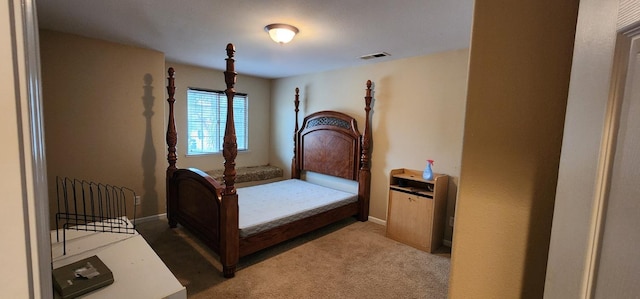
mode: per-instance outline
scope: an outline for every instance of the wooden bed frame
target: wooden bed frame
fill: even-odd
[[[355,216],[361,221],[367,221],[368,217],[370,192],[370,161],[371,131],[369,127],[369,121],[371,106],[371,81],[367,82],[365,101],[366,121],[364,135],[359,133],[355,119],[343,113],[332,111],[317,112],[305,117],[301,129],[298,128],[299,92],[297,87],[294,101],[296,118],[294,140],[294,154],[291,168],[292,178],[300,178],[301,172],[307,170],[353,180],[358,182],[358,201],[353,203],[302,219],[244,238],[239,237],[238,196],[236,192],[235,183],[236,176],[235,163],[237,148],[232,106],[235,93],[234,87],[237,73],[234,68],[234,45],[228,44],[226,48],[227,52],[225,78],[228,107],[223,147],[224,165],[224,184],[219,183],[202,171],[194,168],[180,169],[176,167],[177,157],[176,153],[177,135],[174,118],[175,86],[174,68],[168,68],[168,92],[169,114],[167,134],[168,156],[168,166],[166,174],[167,198],[167,215],[170,227],[175,228],[179,223],[196,235],[219,255],[223,270],[223,275],[228,278],[234,276],[239,258],[345,218]]]

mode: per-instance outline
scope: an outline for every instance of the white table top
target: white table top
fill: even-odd
[[[66,255],[62,255],[62,233],[60,233],[60,242],[56,242],[56,231],[51,231],[53,268],[57,268],[94,255],[98,256],[112,272],[114,277],[114,283],[110,285],[87,294],[80,298],[157,298],[186,299],[187,295],[186,290],[179,282],[139,233],[135,232],[133,234],[66,230],[66,244],[67,250]]]

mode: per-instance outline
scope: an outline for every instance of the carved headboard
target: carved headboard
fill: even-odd
[[[352,180],[358,180],[360,166],[361,142],[361,135],[358,130],[356,120],[350,116],[337,111],[320,111],[305,117],[300,130],[296,133],[297,155],[297,169],[311,171]]]

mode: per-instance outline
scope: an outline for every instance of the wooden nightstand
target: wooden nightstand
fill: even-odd
[[[441,246],[444,235],[448,186],[448,176],[443,174],[434,174],[434,180],[423,180],[422,171],[407,169],[393,169],[390,174],[390,181],[386,236],[390,238],[427,252],[433,252]]]

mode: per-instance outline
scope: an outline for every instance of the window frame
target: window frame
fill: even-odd
[[[186,156],[197,156],[218,154],[222,153],[223,141],[226,124],[227,102],[227,98],[224,91],[190,87],[187,90],[186,133]],[[236,92],[234,98],[234,119],[238,148],[239,152],[249,151],[249,99],[248,94]],[[202,131],[203,121],[193,120],[195,112],[191,111],[193,105],[198,105],[191,102],[196,100],[191,93],[202,93],[204,97],[211,96],[212,103],[213,107],[211,112],[216,115],[217,122],[213,125],[215,128],[212,136],[196,137],[203,136]],[[214,150],[208,150],[202,145],[194,149],[191,142],[200,142],[204,143],[206,138],[210,138],[213,144]],[[237,100],[244,101],[244,107],[240,108],[235,104]],[[200,128],[191,128],[194,124],[200,126]],[[192,132],[199,132],[196,136],[192,137]],[[244,109],[244,116],[240,113]],[[244,132],[238,132],[239,128]],[[244,126],[238,125],[244,123]],[[193,141],[199,138],[199,141]],[[200,111],[201,114],[205,112]]]

